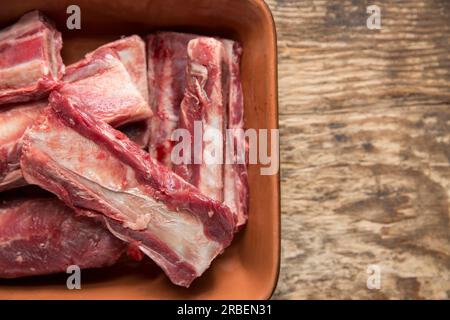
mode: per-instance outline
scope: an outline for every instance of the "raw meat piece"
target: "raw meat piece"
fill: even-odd
[[[120,39],[106,44],[100,47],[92,53],[87,54],[87,57],[91,57],[97,50],[108,48],[116,52],[119,58],[124,65],[139,91],[144,99],[148,102],[148,93],[147,70],[145,44],[143,40],[138,35],[131,35],[133,36],[125,37]]]
[[[148,49],[148,72],[149,94],[150,105],[153,112],[153,117],[151,120],[151,131],[149,147],[149,151],[152,156],[159,161],[170,168],[172,167],[170,155],[174,143],[170,140],[172,132],[179,126],[179,114],[180,104],[184,96],[186,68],[187,64],[187,46],[189,41],[198,36],[192,34],[188,34],[172,32],[158,32],[147,37]]]
[[[173,167],[170,156],[174,142],[170,141],[171,133],[178,127],[190,128],[192,133],[193,120],[201,121],[202,116],[200,112],[196,114],[189,104],[192,100],[197,103],[195,95],[188,91],[184,102],[186,111],[183,121],[179,120],[179,106],[183,99],[186,86],[186,68],[188,64],[188,52],[187,48],[189,41],[201,37],[197,35],[171,32],[161,32],[148,36],[148,71],[150,102],[154,115],[152,119],[151,136],[149,152],[162,163],[169,167]],[[237,144],[244,144],[244,150],[248,149],[243,134],[244,125],[243,112],[243,98],[240,77],[240,59],[242,48],[237,42],[225,39],[216,39],[222,42],[224,48],[223,59],[226,66],[222,65],[223,73],[222,86],[228,86],[223,91],[223,95],[228,94],[228,98],[223,98],[224,125],[229,129],[233,129],[233,142],[236,150]],[[244,225],[247,219],[248,203],[248,181],[246,164],[236,164],[236,154],[227,148],[225,152],[229,152],[235,164],[224,165],[224,185],[222,198],[236,216],[239,226]],[[207,187],[200,187],[199,177],[195,175],[195,166],[177,166],[173,170],[197,186],[209,195],[211,190]],[[217,199],[221,199],[220,187],[213,190],[213,196]],[[220,175],[220,169],[210,167],[216,175]],[[189,78],[199,78],[199,75],[188,75]],[[222,58],[217,57],[217,63]]]
[[[51,96],[51,108],[46,110],[46,116],[38,119],[32,129],[28,130],[24,138],[21,165],[26,180],[58,195],[66,204],[82,214],[103,218],[110,231],[119,238],[139,247],[141,251],[153,259],[165,272],[174,284],[187,287],[208,268],[212,260],[230,244],[234,233],[234,218],[227,206],[211,199],[201,193],[197,189],[163,166],[120,133],[102,121],[96,119],[61,95],[56,93]]]
[[[207,155],[217,151],[224,152],[224,114],[227,106],[228,90],[227,84],[228,74],[227,66],[224,62],[224,48],[220,40],[204,37],[200,37],[190,41],[188,45],[188,62],[186,72],[186,90],[181,104],[180,127],[187,129],[191,135],[191,152],[193,156],[191,160],[192,164],[177,165],[175,171],[189,182],[198,187],[200,191],[219,201],[223,201],[223,154],[216,155],[216,163],[207,163]],[[201,157],[196,160],[198,140],[194,133],[195,122],[200,123],[202,127],[204,137],[202,143]],[[207,132],[212,129],[217,130],[218,136],[206,138]]]
[[[60,54],[62,46],[61,34],[54,28],[53,24],[38,11],[33,11],[26,14],[16,23],[0,32],[0,104],[19,102],[40,99],[47,95],[50,90],[55,87],[64,72],[64,66]]]
[[[63,78],[64,82],[59,85],[57,90],[75,102],[79,108],[90,113],[114,126],[118,126],[137,121],[147,119],[152,115],[151,111],[147,103],[139,91],[130,75],[116,52],[109,48],[101,48],[89,54],[82,60],[67,67],[66,72]]]
[[[116,238],[98,222],[89,218],[75,216],[73,210],[65,206],[62,202],[55,198],[30,197],[4,200],[0,201],[0,278],[10,278],[66,272],[68,266],[77,265],[81,268],[94,268],[108,266],[114,264],[124,252],[126,248],[126,244]]]
[[[148,90],[147,73],[146,50],[144,41],[137,35],[132,35],[104,45],[99,48],[108,48],[112,49],[117,53],[119,58],[126,68],[139,91],[146,101],[148,102]],[[144,148],[148,146],[150,135],[150,119],[129,124],[119,129],[121,131],[125,133],[130,139]]]
[[[225,50],[225,59],[228,65],[229,75],[229,86],[228,109],[226,113],[227,125],[227,129],[230,129],[231,139],[226,141],[225,151],[227,156],[231,161],[224,165],[224,201],[236,216],[238,229],[246,223],[248,215],[248,180],[247,167],[245,163],[246,155],[248,147],[244,137],[244,111],[242,87],[240,77],[240,60],[242,52],[242,48],[237,42],[230,40],[221,40]],[[238,159],[238,151],[241,147],[244,152],[240,154],[240,159]]]
[[[19,163],[21,142],[21,138],[25,131],[34,121],[47,104],[46,100],[42,101],[23,103],[5,106],[0,109],[0,192],[9,189],[15,188],[26,184],[21,172]]]

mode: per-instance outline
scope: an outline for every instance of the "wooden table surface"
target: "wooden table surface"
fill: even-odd
[[[407,1],[387,1],[267,0],[277,26],[279,58],[279,114],[281,134],[282,260],[278,286],[273,298],[278,299],[366,298],[371,299],[400,298],[421,298],[448,299],[450,295],[450,74],[450,0]],[[377,3],[381,9],[381,30],[369,30],[366,25],[366,6]],[[377,265],[380,271],[380,290],[367,288],[368,265]]]

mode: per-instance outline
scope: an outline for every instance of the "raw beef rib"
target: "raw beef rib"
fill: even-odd
[[[76,217],[72,209],[68,208],[60,201],[53,197],[49,198],[31,197],[4,200],[0,200],[0,278],[10,278],[66,272],[67,267],[71,265],[77,265],[81,268],[94,268],[108,266],[114,264],[124,252],[126,248],[126,244],[116,238],[99,223],[92,219],[85,217]]]
[[[144,41],[137,35],[132,35],[104,45],[99,48],[109,48],[115,51],[122,63],[123,63],[145,101],[148,102],[148,90],[147,73],[146,50]],[[130,139],[144,148],[148,146],[150,135],[150,119],[128,124],[118,129],[125,133]]]
[[[56,93],[52,95],[51,108],[46,110],[46,116],[38,119],[24,137],[21,165],[24,176],[29,183],[38,185],[58,195],[66,204],[82,214],[93,216],[102,217],[112,233],[121,239],[139,247],[141,251],[153,259],[165,272],[174,284],[187,287],[208,268],[212,260],[230,244],[234,234],[234,217],[227,206],[211,199],[152,158],[118,131],[82,110],[65,97]]]
[[[226,109],[228,88],[226,81],[228,77],[227,66],[224,62],[224,49],[221,41],[213,38],[200,37],[190,41],[187,48],[188,60],[186,72],[186,90],[181,104],[180,127],[187,129],[191,135],[191,164],[176,165],[175,171],[189,182],[196,186],[204,193],[219,201],[223,201],[223,166],[224,134],[224,113]],[[195,122],[201,123],[204,137],[196,137],[194,128]],[[197,153],[196,141],[202,141],[201,157],[196,160]],[[208,163],[207,158],[208,154],[215,154],[217,163]],[[212,129],[217,130],[218,135],[207,138],[208,131]],[[218,151],[223,153],[218,155],[213,152]]]
[[[131,122],[148,119],[151,115],[151,111],[146,101],[138,89],[135,83],[117,54],[113,49],[107,48],[101,48],[89,54],[82,60],[67,67],[66,72],[63,78],[64,81],[59,85],[57,90],[75,102],[79,108],[90,113],[114,126],[119,126]]]
[[[248,205],[248,183],[246,159],[247,147],[244,137],[244,112],[243,97],[240,76],[240,61],[242,49],[238,42],[226,39],[205,38],[198,35],[169,32],[159,32],[148,37],[148,72],[150,104],[153,111],[149,152],[162,163],[174,169],[181,176],[196,186],[202,191],[218,200],[222,200],[229,206],[236,217],[238,227],[244,225],[247,219]],[[192,138],[194,134],[194,120],[202,123],[203,131],[209,127],[213,127],[220,131],[224,128],[230,129],[230,144],[225,146],[225,154],[233,164],[219,165],[194,164],[188,165],[172,165],[171,154],[174,144],[171,140],[171,133],[179,127],[189,129]],[[221,148],[223,142],[214,143],[206,141],[204,152],[209,152],[208,148],[214,147]],[[197,152],[193,150],[195,141],[191,139],[191,152],[197,156]],[[243,151],[238,162],[237,155],[241,147]],[[223,174],[223,189],[221,183]],[[191,157],[191,163],[195,160]]]
[[[61,34],[54,27],[45,17],[36,10],[25,15],[16,23],[0,32],[0,104],[28,101],[38,99],[46,96],[51,89],[54,88],[64,71],[64,66],[60,54],[62,46]]]
[[[144,41],[137,35],[132,35],[134,36],[125,37],[115,41],[106,44],[100,47],[92,53],[87,54],[87,57],[91,57],[97,51],[106,48],[111,49],[116,52],[120,60],[124,65],[142,96],[148,103],[148,91],[146,54]]]
[[[0,107],[0,192],[9,189],[25,185],[26,183],[22,176],[19,163],[21,142],[21,138],[25,131],[34,121],[47,104],[46,99],[45,101],[22,103]]]
[[[171,169],[172,165],[170,157],[173,145],[170,138],[172,133],[179,125],[179,116],[180,104],[183,98],[185,86],[186,67],[188,58],[187,53],[187,48],[188,42],[197,36],[192,34],[188,34],[171,32],[159,32],[148,36],[147,40],[148,46],[148,76],[150,105],[154,114],[151,120],[151,131],[149,147],[150,154],[156,159]]]
[[[242,87],[240,77],[240,60],[242,52],[242,48],[237,42],[230,40],[221,40],[225,50],[225,59],[227,63],[229,72],[228,108],[226,112],[226,121],[228,130],[230,135],[228,140],[226,140],[225,153],[229,160],[224,167],[224,201],[236,216],[238,229],[246,223],[248,214],[248,192],[249,194],[246,156],[248,147],[244,135],[244,109]]]

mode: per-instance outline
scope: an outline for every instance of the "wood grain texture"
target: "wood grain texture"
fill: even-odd
[[[282,236],[282,262],[279,283],[273,299],[342,298],[365,299],[449,299],[450,293],[450,2],[445,0],[411,1],[386,1],[268,0],[277,26],[279,53],[279,93],[281,144]],[[366,26],[366,6],[378,4],[382,11],[382,30],[369,30]],[[367,266],[375,263],[381,267],[381,290],[367,290]]]

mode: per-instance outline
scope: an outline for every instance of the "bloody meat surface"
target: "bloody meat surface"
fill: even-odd
[[[26,184],[21,172],[19,161],[20,155],[21,139],[25,131],[34,121],[47,104],[46,100],[41,101],[22,103],[0,107],[0,192],[9,189],[15,188]]]
[[[61,34],[54,28],[53,24],[38,11],[33,11],[20,18],[18,22],[0,32],[0,105],[3,104],[28,101],[42,98],[48,94],[48,92],[56,86],[64,71],[64,66],[60,54],[62,46]]]
[[[184,96],[185,88],[186,69],[188,57],[187,52],[187,46],[190,40],[198,36],[193,34],[189,34],[172,32],[158,32],[147,37],[148,51],[148,72],[149,94],[149,102],[154,115],[151,120],[149,150],[150,154],[156,159],[168,167],[172,168],[172,162],[170,156],[173,146],[171,139],[171,134],[179,125],[180,104]]]
[[[146,48],[145,43],[138,35],[132,35],[106,44],[99,48],[109,48],[115,51],[127,70],[139,91],[146,102],[148,102],[148,90],[147,73]],[[119,130],[125,133],[130,139],[138,144],[143,148],[147,148],[150,137],[150,118],[125,125],[119,128]]]
[[[75,102],[79,108],[109,123],[114,126],[119,126],[136,121],[148,119],[152,113],[147,102],[143,97],[130,74],[125,67],[116,51],[110,48],[100,48],[91,53],[87,54],[84,59],[67,67],[62,83],[58,86],[57,91],[64,95]]]
[[[109,266],[115,263],[125,251],[127,245],[115,237],[100,223],[87,217],[77,217],[74,212],[55,197],[29,196],[27,198],[19,197],[12,199],[0,199],[0,278],[13,278],[38,275],[44,275],[62,272],[66,272],[68,266],[76,265],[83,269]]]

